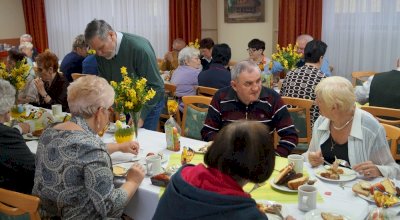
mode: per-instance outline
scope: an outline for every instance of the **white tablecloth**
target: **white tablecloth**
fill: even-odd
[[[369,209],[376,207],[359,197],[354,195],[350,187],[360,179],[358,179],[348,182],[343,190],[337,183],[332,183],[324,181],[318,179],[316,185],[324,200],[322,204],[317,204],[317,209],[330,210],[337,210],[353,219],[365,219]],[[150,178],[146,176],[138,190],[128,204],[125,210],[126,214],[132,217],[136,220],[144,220],[151,219],[158,204],[160,188],[151,184]],[[143,157],[149,152],[162,152],[166,157],[173,152],[166,149],[165,133],[156,132],[143,129],[139,129],[138,139],[140,144],[141,150],[139,157]],[[282,215],[291,215],[298,219],[304,219],[305,213],[301,211],[297,208],[297,204],[283,204]],[[111,155],[114,164],[115,163],[131,160],[136,157],[132,154],[117,152]],[[181,146],[187,146],[191,147],[198,146],[203,146],[206,142],[181,137]],[[26,142],[32,152],[36,152],[37,145],[36,141]],[[303,165],[306,167],[311,178],[316,178],[313,170],[307,162]],[[112,134],[107,134],[102,138],[105,143],[114,142]],[[400,210],[400,205],[389,209],[396,213]],[[130,166],[133,162],[128,163],[122,163],[121,166]],[[379,178],[372,181],[379,181],[383,178]],[[398,181],[396,185],[400,185]]]

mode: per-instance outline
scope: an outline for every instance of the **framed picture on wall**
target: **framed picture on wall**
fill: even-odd
[[[261,22],[265,22],[265,0],[224,0],[224,15],[226,23],[242,23]]]

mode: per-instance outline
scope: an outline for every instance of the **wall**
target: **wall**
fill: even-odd
[[[224,18],[224,0],[217,0],[217,13],[218,43],[226,43],[231,46],[232,52],[232,61],[239,61],[247,58],[248,54],[246,50],[248,42],[255,37],[266,42],[266,48],[264,53],[268,58],[272,54],[273,50],[276,40],[274,36],[277,32],[277,14],[276,10],[277,8],[278,0],[265,0],[265,22],[261,23],[225,23]]]
[[[217,1],[213,0],[201,0],[201,20],[202,24],[201,31],[201,39],[209,37],[213,39],[216,43],[218,39],[217,20]]]
[[[23,10],[22,5],[22,1],[20,0],[0,0],[0,27],[2,27],[2,30],[0,32],[0,39],[4,39],[19,38],[20,36],[21,35],[25,33],[25,24]]]

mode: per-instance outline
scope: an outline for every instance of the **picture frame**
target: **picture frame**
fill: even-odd
[[[265,22],[265,0],[224,0],[224,11],[225,23],[246,23],[261,22]]]

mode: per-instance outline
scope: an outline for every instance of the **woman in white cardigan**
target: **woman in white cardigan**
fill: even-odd
[[[348,161],[354,170],[368,178],[372,178],[381,176],[400,179],[400,167],[394,160],[390,151],[383,126],[370,114],[360,109],[355,107],[355,100],[354,89],[351,83],[345,78],[336,76],[324,79],[317,85],[315,90],[316,96],[316,103],[319,107],[321,115],[314,124],[312,138],[309,148],[305,155],[312,166],[318,166],[324,163],[324,159],[329,162],[333,162],[335,157]]]

